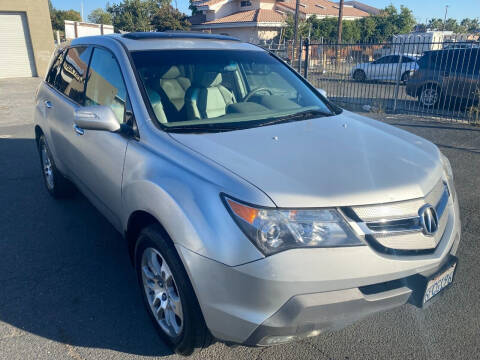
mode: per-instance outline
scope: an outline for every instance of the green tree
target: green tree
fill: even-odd
[[[106,11],[112,15],[112,23],[116,29],[130,32],[137,31],[152,31],[154,28],[152,24],[152,20],[155,15],[163,5],[169,5],[169,0],[124,0],[118,4],[108,5]]]
[[[97,8],[90,13],[88,17],[88,21],[93,23],[100,24],[105,24],[112,25],[112,14],[100,8]]]
[[[65,27],[64,22],[66,20],[79,21],[83,21],[79,12],[74,10],[58,10],[54,8],[50,1],[49,3],[50,15],[53,30],[56,31],[58,30],[63,32]]]
[[[463,28],[465,33],[471,33],[480,32],[480,22],[478,18],[476,19],[474,19],[466,18],[462,20],[460,24]]]
[[[156,31],[179,30],[190,30],[191,25],[189,21],[187,15],[179,11],[169,4],[168,5],[164,5],[157,11],[153,17],[151,22],[153,26]]]
[[[411,10],[401,5],[399,12],[392,4],[383,10],[380,14],[356,20],[343,20],[343,41],[351,43],[362,42],[382,42],[390,40],[393,35],[408,33],[414,29],[416,22]],[[312,16],[305,21],[303,20],[299,22],[299,32],[303,37],[307,36],[310,28],[311,40],[318,40],[322,38],[328,42],[335,42],[337,35],[337,18],[329,18],[319,19],[314,16]],[[285,37],[290,40],[293,36],[293,16],[288,16],[286,20]]]

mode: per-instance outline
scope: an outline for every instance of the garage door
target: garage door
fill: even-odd
[[[24,13],[14,13],[0,12],[0,78],[15,77],[29,77],[36,76],[35,67],[27,22],[26,17]]]

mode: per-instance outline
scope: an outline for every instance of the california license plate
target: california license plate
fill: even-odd
[[[439,274],[434,275],[433,278],[428,281],[422,303],[423,305],[427,302],[453,282],[454,274],[457,263],[455,262]]]

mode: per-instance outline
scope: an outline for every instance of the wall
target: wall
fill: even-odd
[[[233,36],[238,38],[242,41],[246,42],[257,43],[261,40],[270,40],[274,38],[278,33],[279,29],[275,28],[263,27],[258,28],[253,26],[248,27],[221,28],[211,29],[211,32],[215,34],[221,34]]]
[[[53,33],[51,25],[49,10],[47,0],[0,0],[0,11],[25,12],[27,20],[34,57],[36,72],[40,77],[44,77],[54,48]]]
[[[111,25],[106,25],[89,23],[81,22],[70,21],[66,20],[65,23],[65,36],[66,40],[69,40],[85,36],[92,36],[97,35],[110,34],[114,33],[114,27]]]

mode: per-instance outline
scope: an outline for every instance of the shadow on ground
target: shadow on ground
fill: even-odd
[[[143,306],[135,276],[123,239],[94,207],[78,192],[72,199],[56,201],[47,194],[41,177],[34,139],[0,139],[0,203],[2,207],[0,222],[0,322],[4,322],[30,333],[59,342],[76,346],[95,348],[105,348],[132,354],[162,356],[172,354],[158,337]]]

